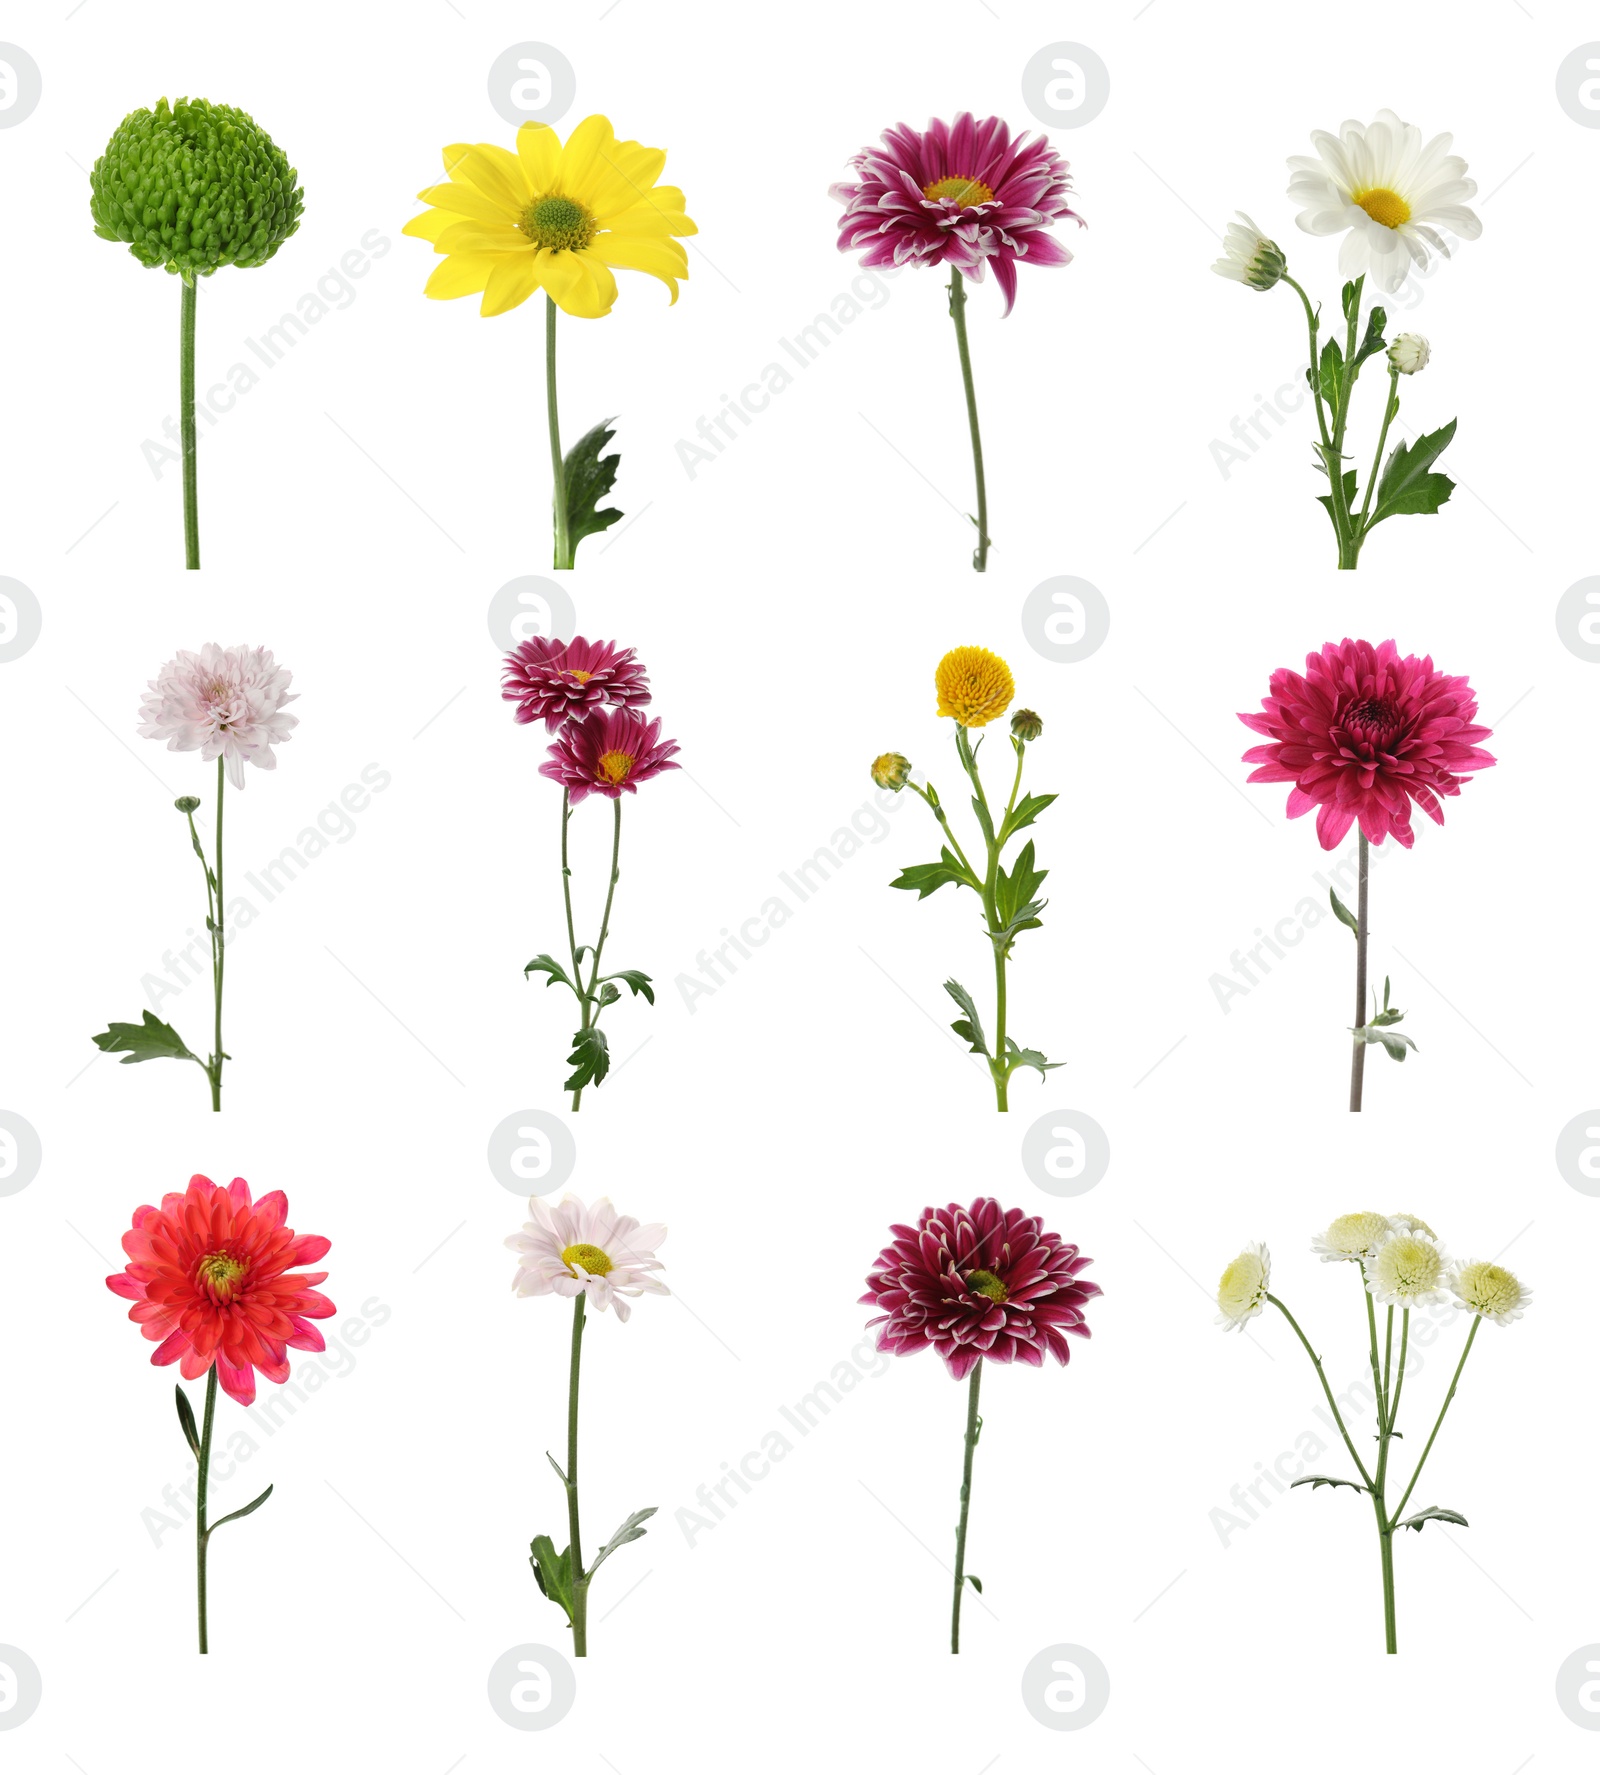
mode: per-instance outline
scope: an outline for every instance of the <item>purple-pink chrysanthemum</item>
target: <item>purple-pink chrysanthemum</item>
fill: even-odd
[[[245,786],[245,762],[264,769],[275,769],[274,745],[288,740],[299,718],[283,713],[286,704],[298,698],[288,690],[292,673],[277,664],[271,650],[242,645],[226,648],[208,642],[198,653],[183,651],[162,667],[141,701],[139,733],[143,737],[165,740],[170,751],[200,750],[206,763],[223,756],[229,779],[239,790]]]
[[[583,721],[569,721],[549,749],[549,761],[540,766],[540,773],[562,785],[575,806],[592,792],[617,800],[623,792],[635,793],[638,785],[665,770],[681,768],[671,760],[680,748],[674,740],[660,740],[661,719],[647,720],[627,707],[607,709]]]
[[[602,705],[638,706],[650,702],[648,679],[632,648],[620,649],[610,641],[589,641],[580,635],[569,642],[535,636],[523,642],[505,658],[503,699],[517,704],[515,720],[524,725],[543,719],[549,732],[555,732],[566,720],[580,720]]]
[[[1065,1335],[1090,1336],[1082,1309],[1101,1289],[1078,1275],[1092,1261],[1020,1209],[1003,1209],[994,1198],[979,1198],[969,1207],[925,1208],[915,1229],[899,1224],[890,1228],[894,1241],[879,1254],[860,1303],[884,1309],[868,1326],[878,1326],[878,1349],[895,1356],[933,1347],[955,1379],[964,1378],[979,1360],[1040,1366],[1047,1351],[1064,1365],[1071,1355]]]
[[[842,252],[862,248],[864,266],[952,263],[969,280],[981,283],[990,264],[1011,311],[1016,297],[1016,264],[1065,265],[1073,255],[1047,232],[1061,218],[1083,221],[1069,206],[1069,166],[1042,137],[1013,136],[1008,124],[993,116],[979,123],[966,111],[949,124],[933,119],[925,132],[902,124],[884,131],[882,148],[867,148],[850,160],[859,181],[833,185],[830,194],[846,205],[838,240]]]
[[[1338,847],[1355,821],[1372,844],[1392,834],[1404,848],[1412,848],[1411,802],[1440,825],[1444,818],[1441,798],[1459,794],[1463,777],[1497,762],[1480,744],[1492,731],[1477,724],[1477,701],[1466,677],[1437,672],[1430,657],[1400,656],[1392,639],[1379,645],[1347,638],[1307,657],[1305,676],[1285,668],[1273,672],[1263,714],[1241,713],[1239,719],[1271,743],[1247,749],[1242,760],[1258,765],[1248,781],[1291,783],[1286,812],[1293,819],[1317,807],[1317,834],[1324,850]]]

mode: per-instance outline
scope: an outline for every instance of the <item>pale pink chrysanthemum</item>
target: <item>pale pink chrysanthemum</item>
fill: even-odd
[[[519,1297],[554,1294],[573,1299],[581,1292],[597,1311],[612,1307],[624,1323],[631,1313],[625,1297],[635,1298],[644,1293],[668,1295],[671,1291],[653,1274],[663,1268],[654,1253],[668,1233],[663,1223],[644,1224],[617,1213],[608,1197],[601,1197],[590,1207],[570,1193],[554,1208],[535,1196],[529,1202],[531,1218],[522,1231],[504,1240],[520,1261],[512,1286]]]
[[[1400,656],[1392,639],[1379,645],[1347,638],[1307,657],[1305,675],[1281,667],[1272,674],[1263,714],[1241,713],[1238,719],[1270,742],[1247,750],[1242,760],[1259,765],[1247,781],[1292,784],[1286,808],[1291,819],[1318,808],[1317,833],[1323,849],[1336,849],[1356,821],[1369,842],[1378,844],[1391,834],[1408,850],[1415,843],[1409,813],[1412,801],[1437,824],[1444,824],[1441,798],[1459,795],[1463,777],[1497,762],[1480,744],[1492,731],[1477,724],[1477,702],[1467,678],[1437,672],[1430,657]]]
[[[184,651],[165,664],[150,685],[140,705],[140,737],[165,740],[170,751],[199,751],[206,763],[224,757],[229,779],[238,790],[245,786],[244,763],[268,770],[275,768],[274,745],[288,740],[299,719],[282,711],[298,695],[289,693],[290,670],[277,664],[271,650],[240,645],[228,649],[208,642],[198,654]]]
[[[1065,265],[1073,255],[1047,232],[1060,219],[1081,220],[1067,203],[1071,188],[1068,165],[1041,137],[1013,136],[1008,124],[993,115],[980,123],[964,111],[951,123],[933,119],[925,132],[901,124],[883,132],[883,148],[866,148],[851,160],[858,182],[834,184],[829,194],[845,205],[838,242],[841,251],[863,248],[862,263],[868,267],[951,263],[969,281],[980,282],[991,264],[1010,313],[1017,293],[1017,264]]]

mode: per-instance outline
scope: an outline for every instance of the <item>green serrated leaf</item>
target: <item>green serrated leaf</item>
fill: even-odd
[[[1434,515],[1452,494],[1455,485],[1446,474],[1429,472],[1453,439],[1457,422],[1453,420],[1439,430],[1422,435],[1409,444],[1402,442],[1391,452],[1380,477],[1368,529],[1392,515]]]
[[[647,1531],[640,1525],[656,1513],[657,1507],[650,1507],[631,1513],[601,1550],[597,1553],[585,1576],[591,1580],[601,1563],[623,1545],[643,1537]]]
[[[560,983],[573,989],[573,983],[568,977],[564,969],[548,954],[542,953],[526,964],[524,971],[525,978],[536,971],[548,975],[547,987]]]
[[[1359,922],[1357,918],[1341,900],[1335,891],[1330,887],[1329,894],[1332,911],[1337,919],[1359,938]]]
[[[181,1385],[175,1385],[177,1414],[187,1443],[197,1462],[200,1457],[201,1447],[198,1429],[191,1405]]]
[[[571,1054],[567,1058],[567,1063],[575,1069],[562,1088],[567,1091],[578,1091],[592,1083],[598,1086],[610,1070],[609,1046],[605,1032],[594,1026],[575,1032]]]
[[[530,1563],[542,1594],[563,1608],[570,1624],[573,1618],[574,1590],[569,1547],[557,1554],[550,1536],[542,1535],[534,1538],[530,1548]]]
[[[602,1008],[618,1001],[622,995],[620,989],[614,984],[607,982],[602,985],[597,1000]]]
[[[1366,1486],[1340,1478],[1322,1475],[1311,1475],[1291,1481],[1291,1488],[1310,1484],[1314,1489],[1322,1486],[1335,1487],[1343,1486],[1361,1492],[1366,1492]]]
[[[1029,794],[1023,797],[1004,821],[999,836],[1001,843],[1031,824],[1058,796],[1052,793],[1039,795]]]
[[[948,848],[942,848],[939,863],[906,867],[899,876],[889,884],[892,888],[915,890],[920,900],[929,896],[943,886],[952,883],[958,886],[977,887],[966,871]]]
[[[1018,855],[1009,874],[1002,868],[997,874],[995,888],[995,902],[1001,925],[1009,926],[1031,917],[1031,910],[1038,909],[1037,891],[1048,875],[1048,871],[1036,868],[1034,841],[1030,839]],[[1039,921],[1034,917],[1031,922],[1035,926]]]
[[[1042,1077],[1050,1070],[1058,1069],[1065,1063],[1050,1063],[1039,1050],[1021,1047],[1008,1035],[1006,1042],[1008,1064],[1007,1069],[1008,1074],[1025,1065],[1039,1071]]]
[[[623,513],[616,507],[599,508],[599,502],[612,492],[621,458],[617,453],[602,457],[601,452],[614,436],[610,419],[596,425],[577,442],[566,456],[563,469],[566,496],[569,551],[574,558],[579,544],[586,536],[600,533],[621,519]]]
[[[955,1001],[965,1014],[963,1018],[952,1023],[951,1027],[963,1040],[969,1043],[970,1051],[988,1057],[988,1051],[978,1011],[970,993],[953,978],[944,982],[944,989]]]
[[[642,996],[650,1005],[656,1003],[650,976],[642,971],[629,969],[620,971],[604,978],[608,981],[620,981],[627,985],[634,996]]]
[[[1354,509],[1357,480],[1357,472],[1353,469],[1345,470],[1341,478],[1345,505],[1347,510]],[[1333,523],[1337,526],[1332,495],[1316,495],[1318,503],[1323,505]]]
[[[124,1054],[123,1065],[161,1058],[188,1059],[202,1065],[172,1027],[145,1010],[140,1024],[111,1023],[106,1031],[93,1037],[94,1044],[103,1052]]]
[[[223,1525],[238,1520],[251,1514],[262,1506],[271,1496],[274,1488],[270,1484],[264,1491],[244,1507],[234,1511],[208,1526],[206,1533],[207,1541]]]
[[[1420,1533],[1425,1524],[1430,1521],[1448,1522],[1463,1527],[1470,1526],[1466,1518],[1458,1512],[1444,1507],[1430,1506],[1399,1524],[1400,1527],[1413,1529]]]

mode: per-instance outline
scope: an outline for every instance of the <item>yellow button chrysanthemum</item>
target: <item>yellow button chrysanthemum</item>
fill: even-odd
[[[664,167],[666,152],[618,139],[606,117],[595,115],[576,125],[564,146],[549,125],[528,121],[519,128],[515,153],[492,144],[454,144],[443,150],[447,182],[420,191],[419,198],[432,207],[405,225],[403,234],[430,241],[443,258],[426,284],[426,295],[445,300],[481,292],[484,317],[505,313],[542,288],[564,312],[584,319],[607,316],[618,295],[612,268],[639,270],[664,281],[676,302],[678,280],[688,278],[687,254],[676,238],[696,234],[680,189],[655,184]]]
[[[1014,681],[1007,663],[997,655],[982,647],[964,646],[953,649],[942,658],[936,669],[937,715],[953,717],[962,728],[981,727],[1004,713],[1015,696]]]

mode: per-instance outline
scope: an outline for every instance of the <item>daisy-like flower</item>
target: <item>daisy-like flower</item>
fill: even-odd
[[[1012,136],[1009,126],[995,116],[977,123],[969,112],[948,123],[933,119],[924,133],[903,124],[884,131],[882,148],[866,148],[850,161],[858,180],[834,185],[829,193],[845,206],[838,241],[841,252],[861,248],[866,267],[952,264],[971,282],[980,282],[991,265],[1010,311],[1016,298],[1017,264],[1065,265],[1073,255],[1047,232],[1059,220],[1083,221],[1071,208],[1069,166],[1041,137]]]
[[[1064,1366],[1071,1357],[1066,1335],[1090,1336],[1083,1309],[1102,1289],[1079,1276],[1092,1260],[1019,1209],[1003,1209],[994,1198],[979,1198],[968,1209],[956,1204],[923,1210],[916,1226],[892,1225],[893,1242],[879,1254],[859,1303],[883,1309],[867,1326],[878,1327],[878,1349],[890,1355],[906,1355],[932,1346],[954,1379],[963,1379],[979,1361],[1041,1365],[1047,1352]]]
[[[665,1224],[643,1224],[628,1216],[618,1214],[607,1196],[588,1206],[569,1193],[553,1208],[536,1196],[529,1200],[530,1219],[522,1231],[507,1238],[504,1244],[520,1257],[512,1287],[519,1297],[555,1294],[569,1299],[584,1293],[588,1305],[598,1310],[613,1307],[619,1320],[625,1323],[631,1314],[628,1300],[644,1294],[667,1295],[671,1292],[655,1273],[664,1268],[654,1254],[667,1235]]]
[[[1445,133],[1424,144],[1420,129],[1385,108],[1371,125],[1347,119],[1336,136],[1321,130],[1311,134],[1316,156],[1291,156],[1289,197],[1303,207],[1295,220],[1304,233],[1321,236],[1345,233],[1339,256],[1339,275],[1348,280],[1366,274],[1385,292],[1397,291],[1413,266],[1427,265],[1430,248],[1448,259],[1450,251],[1442,230],[1468,241],[1481,236],[1481,221],[1466,204],[1477,192],[1476,182],[1466,177],[1466,161],[1449,152],[1453,137]]]
[[[540,774],[562,785],[574,806],[594,792],[615,800],[623,793],[635,794],[639,784],[666,770],[681,768],[672,760],[680,748],[675,741],[660,739],[662,723],[659,717],[648,722],[631,708],[610,708],[586,720],[569,722],[549,749],[549,761],[540,766]]]
[[[1010,668],[1001,657],[980,646],[960,646],[945,654],[936,667],[937,716],[953,718],[963,729],[981,727],[1005,713],[1016,693]]]
[[[157,1366],[178,1362],[184,1379],[194,1380],[215,1367],[223,1390],[245,1407],[256,1399],[256,1370],[278,1385],[290,1376],[288,1350],[323,1351],[324,1337],[311,1321],[333,1316],[336,1306],[317,1289],[327,1272],[293,1270],[295,1265],[318,1262],[331,1247],[327,1237],[295,1234],[285,1223],[288,1199],[278,1190],[253,1203],[249,1184],[237,1178],[225,1189],[197,1174],[184,1193],[168,1193],[158,1207],[140,1206],[121,1242],[130,1261],[122,1272],[105,1278],[110,1291],[133,1303],[128,1316],[157,1347],[150,1360]]]
[[[1312,1238],[1312,1251],[1325,1262],[1360,1261],[1371,1255],[1377,1245],[1395,1227],[1390,1218],[1373,1212],[1358,1212],[1338,1217],[1321,1233]]]
[[[298,698],[288,690],[292,673],[277,664],[271,650],[241,645],[225,648],[209,642],[197,653],[182,651],[162,667],[141,700],[139,736],[166,741],[169,751],[200,751],[205,762],[224,757],[228,778],[238,790],[245,787],[245,762],[267,770],[275,769],[274,745],[288,740],[299,719],[283,712],[286,704]]]
[[[1229,225],[1224,238],[1224,254],[1211,267],[1217,275],[1242,283],[1258,291],[1267,291],[1279,282],[1287,267],[1286,256],[1275,242],[1264,235],[1247,215],[1238,211],[1239,220]]]
[[[1305,676],[1283,667],[1273,673],[1262,714],[1240,713],[1239,720],[1270,743],[1249,748],[1242,759],[1257,765],[1248,781],[1291,784],[1286,813],[1293,819],[1317,808],[1317,835],[1324,850],[1337,849],[1354,822],[1374,845],[1392,834],[1407,850],[1415,843],[1409,813],[1413,802],[1438,824],[1444,823],[1442,798],[1459,795],[1463,777],[1497,762],[1480,744],[1492,731],[1477,724],[1477,701],[1467,679],[1438,672],[1430,657],[1400,656],[1392,639],[1377,646],[1348,638],[1307,657]]]
[[[1447,1257],[1440,1243],[1423,1231],[1393,1230],[1377,1246],[1363,1266],[1367,1289],[1380,1304],[1410,1308],[1442,1300],[1449,1270]]]
[[[664,151],[617,139],[607,118],[595,115],[576,125],[564,147],[553,129],[537,121],[521,124],[514,153],[493,144],[453,144],[443,151],[447,181],[417,194],[431,208],[406,224],[402,233],[429,241],[443,258],[425,286],[428,297],[450,299],[482,292],[481,315],[496,316],[516,307],[542,287],[563,311],[585,319],[608,315],[618,295],[613,269],[639,270],[663,281],[676,302],[678,280],[688,278],[687,255],[677,239],[697,233],[680,189],[656,184],[666,162]]]
[[[1218,1284],[1217,1299],[1219,1310],[1218,1323],[1225,1329],[1242,1329],[1247,1321],[1263,1312],[1270,1286],[1271,1265],[1270,1252],[1265,1244],[1253,1241],[1224,1270]]]
[[[568,642],[536,636],[524,641],[504,659],[502,699],[516,704],[515,721],[527,725],[542,719],[552,734],[568,720],[580,720],[602,705],[637,707],[651,701],[648,679],[632,648],[620,649],[610,641],[589,642],[581,635]]]
[[[1388,1217],[1388,1223],[1391,1229],[1404,1232],[1420,1233],[1431,1239],[1437,1239],[1437,1235],[1429,1224],[1420,1218],[1407,1213],[1400,1213]]]
[[[1522,1316],[1531,1298],[1531,1291],[1522,1284],[1512,1272],[1493,1262],[1475,1261],[1459,1264],[1448,1276],[1447,1285],[1458,1301],[1471,1312],[1504,1328]]]

